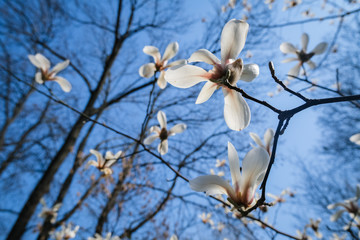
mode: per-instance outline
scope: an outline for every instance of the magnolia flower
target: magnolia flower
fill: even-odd
[[[79,226],[76,226],[73,230],[72,228],[72,224],[70,223],[66,226],[64,223],[61,227],[61,230],[56,232],[52,234],[52,237],[56,240],[65,240],[75,238],[76,234],[79,229]]]
[[[50,217],[50,221],[53,225],[55,223],[58,213],[60,206],[61,208],[61,203],[58,203],[56,204],[51,208],[48,207],[44,199],[42,197],[40,201],[40,202],[43,206],[43,207],[39,215],[38,216],[45,219],[48,217]]]
[[[358,145],[360,145],[360,133],[356,133],[358,134],[355,134],[350,137],[350,141]]]
[[[250,121],[250,110],[248,105],[239,92],[227,88],[224,84],[228,83],[235,87],[238,79],[249,82],[259,75],[259,67],[255,64],[250,64],[244,65],[242,58],[236,59],[239,54],[244,47],[249,26],[246,22],[239,20],[232,19],[223,28],[221,36],[221,61],[209,51],[205,49],[200,49],[191,55],[189,62],[204,62],[213,65],[213,70],[207,71],[197,66],[189,65],[182,65],[169,69],[165,75],[165,79],[171,84],[180,88],[188,88],[193,86],[202,81],[206,82],[198,96],[196,104],[204,103],[211,97],[215,90],[221,87],[223,91],[225,104],[224,109],[224,115],[226,123],[230,129],[240,131],[249,125]]]
[[[250,132],[249,134],[250,136],[255,142],[258,146],[264,148],[271,156],[271,148],[273,143],[274,133],[274,132],[271,128],[267,129],[264,135],[264,143],[262,142],[260,138],[256,133]],[[254,147],[253,144],[252,146]]]
[[[166,82],[164,77],[165,71],[165,69],[170,68],[170,67],[182,64],[186,64],[186,60],[183,59],[175,61],[169,64],[168,65],[168,60],[169,60],[175,56],[178,51],[179,46],[177,42],[171,42],[167,47],[162,58],[159,51],[157,47],[151,46],[146,46],[142,49],[144,53],[153,57],[155,63],[148,63],[141,66],[139,70],[139,75],[142,77],[148,78],[152,77],[158,70],[160,72],[160,76],[158,78],[157,83],[160,88],[163,89],[165,88],[167,83]]]
[[[323,236],[321,232],[319,232],[319,225],[321,221],[321,219],[319,219],[315,221],[311,218],[310,219],[310,224],[306,225],[306,226],[311,228],[314,232],[315,236],[319,239],[321,239]]]
[[[358,204],[358,200],[360,199],[360,185],[359,183],[356,187],[356,196],[352,198],[348,199],[347,199],[342,202],[337,203],[328,205],[327,208],[329,209],[333,209],[339,206],[343,207],[345,209],[341,209],[331,216],[330,220],[332,221],[336,221],[341,217],[344,212],[348,212],[352,218],[355,216],[359,216],[360,214],[360,208]]]
[[[108,232],[106,236],[104,237],[103,238],[100,234],[96,233],[94,237],[88,237],[88,240],[121,240],[120,237],[116,236],[112,236],[111,232]]]
[[[300,238],[298,239],[307,240],[312,240],[312,239],[311,237],[307,235],[306,231],[306,227],[302,233],[300,230],[296,230],[297,236]]]
[[[274,199],[274,201],[270,203],[273,205],[277,204],[278,203],[282,203],[286,201],[285,197],[284,199],[282,192],[279,196],[269,193],[267,193],[268,196]]]
[[[323,53],[326,49],[327,48],[327,44],[326,42],[322,42],[317,45],[313,50],[308,53],[307,52],[307,48],[309,40],[309,38],[308,34],[304,33],[301,38],[302,49],[300,50],[296,48],[293,44],[286,42],[285,42],[280,45],[280,49],[283,53],[287,54],[289,53],[294,54],[297,56],[295,57],[286,59],[281,62],[286,63],[294,61],[300,61],[288,72],[289,78],[292,78],[298,76],[300,71],[301,66],[305,63],[307,63],[311,69],[315,69],[316,65],[313,61],[309,60],[315,55],[318,55]]]
[[[242,164],[242,172],[240,172],[240,167],[238,155],[233,145],[228,141],[228,156],[233,188],[229,183],[218,176],[214,175],[200,176],[190,181],[190,187],[194,190],[200,192],[206,192],[207,195],[224,194],[228,196],[231,203],[236,207],[241,207],[245,209],[252,206],[256,203],[254,196],[256,189],[263,179],[269,162],[269,155],[263,148],[259,147],[251,149],[246,155]]]
[[[96,150],[92,149],[89,152],[96,156],[97,160],[97,161],[92,160],[88,162],[88,164],[97,168],[106,175],[111,175],[113,172],[111,168],[112,166],[118,159],[121,156],[122,152],[123,151],[119,151],[114,155],[109,151],[106,152],[105,159],[103,157],[101,153]]]
[[[204,212],[200,215],[199,216],[199,217],[204,224],[205,224],[209,223],[212,227],[214,224],[214,223],[212,219],[211,218],[212,214],[210,213],[205,214]]]
[[[285,0],[285,6],[283,7],[283,11],[287,10],[288,9],[292,8],[298,5],[303,1],[301,0]]]
[[[215,167],[220,168],[218,167],[222,167],[226,165],[226,160],[225,159],[221,160],[220,159],[216,159],[216,163]]]
[[[56,76],[56,74],[64,69],[69,65],[70,61],[66,60],[56,65],[50,70],[50,61],[40,53],[35,54],[37,55],[28,55],[29,61],[41,71],[37,72],[35,76],[35,81],[40,84],[42,84],[47,81],[54,81],[58,83],[64,92],[68,92],[70,91],[72,87],[70,83],[64,78],[59,76]]]
[[[167,128],[167,121],[165,113],[161,111],[159,111],[157,115],[157,118],[160,125],[160,129],[158,126],[154,126],[150,128],[150,133],[155,133],[152,135],[147,137],[144,141],[144,145],[149,145],[153,142],[158,138],[160,139],[160,143],[158,146],[158,152],[162,155],[166,154],[168,151],[168,137],[172,136],[178,133],[182,133],[187,127],[186,124],[177,124],[174,126],[168,131]]]
[[[223,232],[221,231],[225,228],[225,224],[224,224],[220,222],[218,222],[217,226],[213,228],[220,232]]]

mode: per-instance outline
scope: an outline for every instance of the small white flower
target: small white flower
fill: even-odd
[[[212,219],[211,218],[212,214],[211,213],[207,213],[207,214],[203,212],[200,216],[199,214],[199,217],[204,224],[205,224],[209,223],[212,227],[214,224],[214,223]]]
[[[105,160],[102,154],[96,150],[92,149],[89,152],[96,156],[97,160],[98,161],[90,160],[87,165],[89,166],[89,165],[93,166],[97,168],[106,175],[111,175],[113,172],[111,168],[112,166],[120,157],[122,153],[122,151],[117,152],[114,156],[111,151],[106,151]]]
[[[157,118],[160,125],[160,127],[156,126],[152,126],[150,129],[150,133],[154,133],[154,134],[147,137],[144,141],[144,145],[149,145],[153,142],[158,138],[160,139],[160,142],[158,146],[158,152],[162,155],[166,154],[168,151],[168,137],[172,136],[178,133],[182,133],[187,128],[186,124],[177,124],[174,126],[168,131],[167,128],[167,119],[165,113],[161,111],[159,111],[157,115]]]
[[[287,54],[289,53],[294,54],[297,56],[295,57],[286,59],[281,62],[286,63],[294,61],[300,61],[288,72],[289,78],[297,77],[299,74],[301,66],[305,63],[307,63],[311,69],[315,69],[316,65],[313,61],[309,60],[315,55],[318,55],[323,53],[326,49],[327,48],[327,44],[326,42],[322,42],[317,45],[313,50],[308,53],[307,52],[307,48],[309,40],[309,38],[308,34],[304,33],[301,38],[302,49],[300,50],[296,48],[293,44],[286,42],[285,42],[280,45],[280,49],[283,53]]]
[[[315,236],[319,239],[321,239],[323,236],[321,232],[319,230],[319,225],[321,221],[321,219],[319,219],[315,221],[311,218],[310,219],[310,224],[306,225],[306,227],[310,227],[314,232]]]
[[[195,191],[204,192],[208,195],[224,194],[228,196],[231,203],[237,207],[241,207],[246,209],[252,206],[256,203],[254,196],[256,189],[263,180],[269,161],[269,155],[264,148],[259,147],[251,149],[246,155],[242,163],[242,172],[240,172],[240,167],[238,155],[233,145],[228,141],[228,156],[233,188],[229,183],[218,176],[214,175],[200,176],[190,181],[190,187]]]
[[[171,84],[179,88],[189,88],[201,82],[206,82],[199,94],[195,104],[206,102],[212,96],[215,91],[221,87],[224,95],[224,115],[225,121],[230,129],[240,131],[249,125],[251,116],[249,106],[239,92],[231,90],[224,85],[226,83],[236,86],[237,81],[240,80],[247,82],[251,81],[259,75],[259,66],[255,64],[248,64],[244,65],[242,58],[236,59],[244,47],[249,27],[248,23],[241,20],[232,19],[223,28],[221,36],[221,62],[216,56],[206,49],[200,49],[191,55],[189,62],[204,62],[213,66],[213,70],[207,71],[197,66],[189,65],[183,65],[172,68],[167,71],[164,78]]]
[[[273,3],[276,1],[274,0],[265,0],[265,4],[268,4],[268,8],[271,10],[273,6]]]
[[[215,167],[219,168],[225,166],[226,164],[226,160],[224,159],[222,160],[216,159],[216,163]]]
[[[216,175],[220,177],[224,176],[226,174],[222,171],[220,171],[216,173],[213,169],[210,169],[210,174],[212,175]]]
[[[31,63],[39,69],[40,71],[36,73],[35,77],[35,81],[40,84],[42,84],[47,81],[54,81],[58,83],[64,92],[68,92],[70,91],[72,87],[70,83],[64,78],[59,76],[56,76],[56,74],[64,69],[69,65],[70,61],[66,60],[56,65],[51,69],[50,68],[50,62],[46,57],[39,53],[35,54],[37,55],[28,55],[28,57]]]
[[[165,68],[166,69],[177,65],[186,64],[186,60],[183,59],[175,61],[169,64],[168,63],[169,60],[175,56],[178,51],[179,46],[177,42],[171,42],[167,47],[162,58],[159,51],[157,47],[151,46],[146,46],[143,48],[143,52],[148,55],[152,56],[154,59],[154,63],[150,63],[142,65],[139,70],[139,75],[142,77],[148,78],[152,77],[155,73],[156,71],[160,71],[160,75],[157,81],[158,86],[163,90],[166,86],[166,82],[164,76],[165,72]]]
[[[274,133],[274,132],[271,128],[267,129],[264,135],[264,143],[262,142],[260,138],[256,133],[250,132],[249,134],[250,136],[255,142],[258,146],[264,148],[271,156],[271,148],[273,143]],[[254,147],[256,146],[251,145]]]
[[[108,232],[106,236],[104,237],[103,238],[100,234],[96,233],[94,237],[88,237],[88,239],[86,240],[121,240],[120,237],[116,236],[112,236],[111,232]]]
[[[52,238],[54,238],[56,240],[66,240],[71,239],[76,237],[76,234],[79,229],[79,226],[75,226],[74,230],[73,228],[72,230],[72,224],[70,223],[66,226],[64,223],[61,227],[61,230],[56,232],[52,234]]]
[[[349,140],[354,143],[358,145],[360,145],[360,133],[358,133],[353,135],[352,135]]]
[[[53,208],[49,208],[46,203],[44,199],[42,197],[40,201],[40,202],[43,206],[43,207],[39,215],[38,216],[45,219],[48,217],[51,217],[50,221],[53,225],[55,223],[58,213],[59,210],[61,206],[61,203],[55,204]]]

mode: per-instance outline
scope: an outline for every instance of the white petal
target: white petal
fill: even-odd
[[[350,141],[356,143],[354,144],[360,145],[360,133],[356,133],[358,134],[355,134],[350,137]]]
[[[213,54],[209,51],[205,49],[200,49],[192,54],[190,58],[187,60],[190,62],[204,62],[213,65],[217,64],[221,64],[220,60]]]
[[[40,68],[44,71],[45,71],[49,70],[50,66],[50,62],[47,58],[42,55],[42,54],[39,53],[35,55],[35,57],[40,64],[41,67]]]
[[[149,145],[154,142],[158,137],[159,139],[159,135],[157,134],[149,136],[146,138],[145,139],[143,143],[146,145]]]
[[[169,136],[174,135],[178,133],[181,133],[186,130],[187,126],[188,125],[184,124],[180,123],[182,124],[177,124],[170,129],[168,134]]]
[[[210,74],[208,72],[201,68],[196,66],[188,65],[179,65],[174,67],[173,67],[166,71],[165,77],[166,81],[173,85],[174,86],[180,88],[188,88],[193,86],[200,82],[205,81],[206,81],[210,78]]]
[[[235,190],[236,193],[238,188],[239,191],[241,178],[240,169],[239,158],[236,150],[233,145],[229,142],[228,143],[228,155],[230,171],[231,172],[232,184],[234,186]]]
[[[121,158],[120,157],[122,153],[122,151],[118,151],[114,156],[115,159]]]
[[[158,146],[158,152],[162,155],[166,154],[168,151],[168,140],[166,139],[162,141],[161,142]]]
[[[297,50],[298,51],[293,44],[286,42],[285,42],[280,45],[280,49],[283,53],[288,54],[288,53],[292,53],[296,54]]]
[[[177,42],[173,42],[169,44],[166,49],[163,56],[162,61],[163,62],[164,62],[174,57],[178,51],[179,47],[179,46]]]
[[[318,55],[323,53],[326,49],[327,47],[327,43],[325,42],[321,42],[323,43],[319,43],[311,52],[315,54],[313,55]]]
[[[160,134],[161,129],[157,126],[152,126],[149,131],[151,132],[149,133],[155,132],[159,134]]]
[[[345,212],[347,211],[343,209],[338,211],[330,217],[331,222],[332,221],[336,221],[341,217],[344,212]]]
[[[224,100],[225,103],[224,108],[224,117],[227,124],[230,129],[234,130],[239,131],[243,129],[248,126],[250,122],[251,116],[250,110],[248,105],[241,95],[237,92],[226,88],[223,88]]]
[[[31,63],[38,68],[41,68],[42,66],[40,62],[39,62],[35,56],[36,55],[28,55],[28,57]]]
[[[241,75],[240,80],[248,82],[250,82],[254,79],[259,75],[259,66],[256,64],[247,64],[245,65],[244,66],[243,71]]]
[[[220,194],[231,195],[235,195],[233,190],[229,183],[220,177],[216,175],[207,175],[205,176],[200,176],[194,179],[189,181],[190,187],[191,189],[198,192],[206,192],[207,195],[215,195]]]
[[[309,60],[306,62],[308,64],[311,69],[317,68],[316,67],[316,65],[313,61]]]
[[[232,19],[225,25],[222,31],[221,38],[221,59],[222,63],[227,63],[225,62],[229,59],[236,59],[244,47],[249,27],[249,24],[244,21],[240,20]]]
[[[298,64],[296,64],[293,68],[292,67],[288,73],[288,75],[291,75],[287,77],[290,79],[291,79],[298,76],[300,71],[301,65],[299,62]]]
[[[265,147],[262,142],[258,135],[256,133],[250,132],[249,134],[250,136],[259,147]]]
[[[70,92],[72,88],[72,87],[69,81],[62,77],[56,76],[53,81],[57,82],[60,86],[64,92]]]
[[[104,164],[104,160],[102,154],[96,150],[92,149],[91,148],[90,153],[96,156],[98,165],[102,165]]]
[[[153,76],[156,70],[155,64],[153,63],[150,63],[142,65],[139,69],[139,75],[142,77],[149,78]]]
[[[295,58],[288,58],[281,61],[282,63],[286,63],[294,61],[298,61],[300,59],[293,57]]]
[[[157,81],[158,86],[162,89],[164,89],[166,87],[167,83],[164,77],[165,75],[165,71],[161,71]]]
[[[143,52],[148,55],[152,56],[154,58],[154,62],[156,63],[160,62],[160,57],[161,59],[160,53],[158,49],[159,48],[157,48],[153,46],[146,46],[143,48]]]
[[[35,81],[40,84],[43,84],[44,82],[42,79],[42,73],[41,72],[37,72],[35,75]]]
[[[107,160],[110,159],[114,159],[114,156],[111,151],[107,151],[105,155],[105,159]]]
[[[51,71],[56,74],[67,67],[68,66],[70,62],[69,60],[66,60],[64,61],[60,63],[59,63],[53,67]]]
[[[167,121],[166,114],[164,112],[160,111],[159,111],[157,115],[158,122],[159,122],[161,130],[163,128],[165,128],[167,127]]]
[[[187,64],[187,60],[183,59],[181,59],[170,63],[165,66],[165,68],[168,68],[179,65],[183,65]]]
[[[107,160],[104,166],[105,168],[109,168],[118,160],[116,159],[110,159],[112,160]]]
[[[309,43],[309,38],[308,34],[304,33],[303,33],[301,37],[302,50],[305,52],[307,51],[308,41]]]
[[[200,92],[196,101],[196,104],[200,104],[207,101],[212,95],[217,88],[218,86],[217,84],[210,81],[208,81],[203,87]]]
[[[267,130],[264,135],[264,140],[265,146],[270,147],[270,146],[272,143],[274,137],[274,133],[273,129],[269,129],[271,128],[267,129]]]

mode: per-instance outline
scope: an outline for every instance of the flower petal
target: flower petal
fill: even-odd
[[[70,62],[69,60],[66,60],[62,62],[57,64],[53,67],[51,71],[56,74],[64,69],[68,66]]]
[[[341,217],[344,212],[347,212],[345,211],[347,210],[343,209],[338,211],[330,217],[331,222],[332,221],[336,221]]]
[[[40,64],[41,67],[40,68],[44,71],[45,71],[49,70],[50,66],[50,62],[46,57],[39,53],[38,52],[35,56],[35,57]]]
[[[165,71],[161,71],[157,81],[158,86],[162,89],[164,89],[166,87],[167,83],[164,77],[165,75]]]
[[[122,153],[122,151],[118,151],[114,156],[115,159],[121,158],[120,157]]]
[[[358,145],[360,145],[360,133],[356,133],[358,134],[355,134],[350,137],[350,141]]]
[[[92,149],[90,151],[91,154],[96,155],[94,156],[98,159],[97,160],[98,165],[101,165],[101,167],[104,163],[104,159],[102,155],[99,151]]]
[[[251,116],[250,110],[248,105],[241,95],[237,92],[226,88],[223,88],[224,100],[225,103],[224,108],[224,117],[227,124],[230,129],[234,130],[239,131],[243,129],[248,126],[250,122]]]
[[[35,81],[40,84],[43,84],[44,82],[42,79],[42,73],[41,72],[37,72],[35,75]]]
[[[177,134],[177,133],[181,133],[186,130],[187,126],[186,124],[180,123],[182,124],[177,124],[170,129],[168,133],[169,137],[170,136]]]
[[[28,57],[31,63],[38,68],[40,68],[40,70],[42,66],[41,64],[37,59],[35,56],[36,55],[28,55]]]
[[[154,58],[154,62],[157,63],[159,63],[161,58],[160,52],[159,52],[158,48],[157,48],[153,46],[146,46],[143,48],[143,52],[148,55],[152,56]]]
[[[214,195],[218,194],[233,195],[234,197],[235,193],[229,183],[220,177],[216,175],[207,175],[205,176],[200,176],[194,179],[189,181],[190,187],[191,189],[198,192],[204,192],[208,195]]]
[[[173,67],[166,71],[165,77],[166,81],[173,85],[174,86],[180,88],[188,88],[193,86],[200,82],[205,81],[206,81],[210,78],[210,74],[208,72],[201,68],[196,66],[188,65],[179,65],[174,67]]]
[[[192,62],[204,62],[213,65],[217,64],[221,64],[220,60],[212,53],[209,51],[205,49],[200,49],[193,53],[189,59],[187,60],[191,63]]]
[[[288,53],[292,53],[296,54],[297,50],[298,51],[294,45],[290,43],[286,42],[285,42],[280,45],[280,49],[283,53],[288,54]]]
[[[244,66],[243,71],[241,75],[240,80],[248,82],[250,82],[254,79],[259,75],[259,66],[256,64],[247,64],[245,65]]]
[[[250,132],[249,134],[250,136],[259,147],[265,147],[262,142],[260,138],[256,133]]]
[[[288,58],[281,61],[282,63],[286,63],[294,61],[298,61],[300,59],[293,57],[295,58]]]
[[[181,59],[170,63],[165,66],[165,68],[168,68],[179,65],[183,65],[187,64],[187,60],[183,59]]]
[[[289,70],[288,75],[289,75],[288,78],[291,79],[298,76],[300,71],[301,65],[299,62],[298,64],[297,64],[292,68]]]
[[[240,169],[239,158],[236,150],[233,145],[229,142],[228,143],[228,155],[230,171],[231,172],[232,184],[234,186],[235,190],[235,192],[237,192],[239,191],[241,178]]]
[[[69,81],[62,77],[57,76],[52,80],[58,83],[64,92],[70,92],[72,88],[72,86]]]
[[[325,42],[321,42],[323,43],[319,43],[311,52],[315,54],[313,55],[318,55],[323,53],[326,49],[327,47],[327,43]]]
[[[269,128],[269,130],[268,128],[264,135],[264,142],[266,147],[270,147],[272,143],[274,137],[274,133],[273,129]]]
[[[163,128],[167,129],[166,128],[167,126],[167,121],[166,114],[164,112],[160,111],[159,111],[157,115],[158,122],[159,122],[161,130]]]
[[[143,142],[145,145],[149,145],[153,143],[158,137],[159,139],[159,135],[158,134],[154,134],[154,135],[149,136],[146,138],[145,139]]]
[[[232,19],[225,25],[222,31],[221,38],[221,59],[222,63],[226,63],[228,59],[236,59],[244,47],[249,27],[249,24],[244,21],[240,20]]]
[[[153,63],[150,63],[142,65],[139,69],[139,75],[142,77],[149,78],[153,76],[156,70],[155,64]]]
[[[166,49],[163,56],[162,61],[163,62],[164,62],[174,57],[178,51],[179,47],[179,46],[177,42],[173,42],[169,44]]]
[[[158,146],[158,152],[162,155],[166,154],[168,151],[168,140],[166,139],[162,141],[161,141],[159,145]]]
[[[302,49],[305,53],[307,51],[308,41],[309,43],[309,38],[308,34],[304,33],[303,33],[301,37],[301,41]]]
[[[151,132],[149,133],[155,132],[159,134],[160,134],[161,129],[157,126],[152,126],[149,131]]]
[[[306,62],[309,66],[311,70],[312,69],[316,68],[316,65],[313,61],[309,60]]]
[[[217,84],[210,81],[208,81],[203,87],[200,92],[196,101],[196,104],[200,104],[205,102],[212,96],[214,92],[217,88],[218,86]]]

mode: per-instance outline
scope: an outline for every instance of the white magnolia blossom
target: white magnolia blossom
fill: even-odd
[[[224,115],[226,123],[230,129],[240,131],[249,125],[251,116],[249,106],[239,92],[227,88],[224,84],[228,83],[235,87],[238,80],[249,82],[259,75],[259,66],[255,64],[244,64],[242,59],[237,57],[244,47],[249,27],[248,23],[241,20],[232,19],[223,28],[221,36],[221,62],[216,56],[206,49],[201,49],[193,53],[189,59],[189,62],[204,62],[213,65],[213,70],[207,71],[197,66],[189,65],[183,65],[171,68],[165,73],[165,78],[168,82],[176,87],[183,88],[189,88],[201,82],[206,82],[198,96],[195,104],[199,104],[207,101],[217,89],[221,87],[224,95]]]
[[[307,225],[305,226],[311,228],[313,230],[316,237],[316,238],[320,239],[324,236],[322,234],[319,230],[319,225],[321,221],[321,219],[316,220],[316,221],[311,218],[310,219],[310,223]]]
[[[88,237],[88,239],[86,240],[121,240],[120,237],[116,236],[112,236],[111,232],[108,232],[105,237],[102,237],[100,234],[96,233],[94,237]]]
[[[337,207],[342,207],[345,209],[341,209],[331,216],[330,220],[332,221],[336,221],[341,217],[344,212],[347,212],[351,215],[349,216],[353,218],[356,216],[360,216],[360,208],[358,204],[358,202],[360,198],[360,185],[359,183],[356,187],[356,196],[352,198],[348,199],[347,199],[342,202],[337,203],[328,205],[327,208],[329,209],[333,209]]]
[[[141,66],[139,70],[139,75],[142,77],[148,78],[152,77],[155,73],[156,71],[160,71],[160,76],[158,78],[157,83],[160,88],[163,89],[165,88],[167,83],[164,78],[165,70],[166,69],[177,65],[186,64],[186,60],[183,59],[179,60],[173,62],[168,64],[168,61],[175,56],[178,51],[179,47],[178,43],[176,42],[171,42],[167,47],[162,58],[159,51],[157,47],[151,46],[146,46],[143,48],[143,52],[148,55],[152,56],[154,59],[154,63],[148,63]]]
[[[190,181],[190,187],[194,190],[200,192],[206,192],[207,195],[225,194],[229,197],[229,201],[236,207],[241,207],[245,209],[253,206],[256,202],[254,197],[256,189],[263,180],[269,161],[269,155],[263,148],[259,147],[251,149],[246,155],[242,163],[242,172],[240,172],[240,167],[238,155],[236,150],[232,144],[228,141],[228,156],[232,182],[232,186],[220,177],[215,175],[200,176]]]
[[[216,159],[216,162],[215,167],[219,168],[222,167],[226,165],[226,160],[225,159],[221,160],[220,159]]]
[[[158,123],[159,121],[160,126],[152,126],[150,129],[150,133],[154,133],[155,134],[149,136],[144,140],[144,144],[146,145],[150,145],[151,144],[158,138],[160,139],[160,142],[158,146],[158,152],[162,155],[166,154],[168,151],[168,137],[172,136],[178,133],[182,133],[187,128],[186,124],[181,123],[174,126],[169,130],[167,130],[167,120],[165,112],[159,111],[157,115]]]
[[[263,143],[259,136],[255,133],[251,132],[249,134],[250,136],[258,146],[264,148],[271,156],[271,149],[273,142],[274,134],[274,132],[271,128],[267,129],[263,137],[264,141]],[[256,146],[251,145],[254,147]]]
[[[307,240],[312,240],[312,239],[311,237],[307,235],[306,231],[306,227],[302,233],[300,230],[296,230],[297,236],[300,238],[298,239]]]
[[[40,202],[42,205],[43,206],[41,211],[39,215],[38,216],[45,219],[48,217],[50,217],[50,221],[53,225],[55,223],[58,213],[59,210],[61,206],[61,203],[58,203],[53,206],[55,207],[49,208],[47,205],[44,199],[42,197],[40,201]]]
[[[114,163],[119,159],[122,153],[122,151],[118,151],[114,156],[111,151],[107,151],[105,155],[105,160],[102,154],[96,150],[92,149],[89,152],[96,156],[97,160],[98,161],[91,160],[88,162],[88,166],[93,166],[97,168],[106,175],[111,175],[113,172],[111,168]]]
[[[350,137],[350,141],[358,145],[360,145],[360,133],[356,133],[358,134],[355,134]]]
[[[200,216],[199,214],[199,217],[204,224],[208,224],[207,223],[211,225],[212,227],[214,224],[214,223],[212,219],[211,218],[212,214],[211,213],[207,213],[207,215],[204,211]]]
[[[280,49],[283,53],[288,54],[294,54],[297,56],[295,57],[289,58],[282,61],[284,63],[286,63],[294,61],[298,61],[298,63],[288,72],[289,78],[297,77],[299,74],[301,66],[305,63],[307,63],[310,68],[312,69],[316,68],[316,64],[310,59],[315,55],[323,54],[327,47],[327,43],[326,42],[322,42],[317,45],[313,50],[308,53],[307,52],[307,48],[309,40],[309,38],[308,34],[304,33],[301,38],[301,43],[302,47],[300,50],[296,48],[293,44],[286,42],[285,42],[280,45]]]
[[[57,76],[57,73],[61,71],[67,67],[71,61],[67,60],[61,62],[56,65],[51,69],[50,68],[50,62],[46,57],[39,53],[35,54],[37,55],[28,55],[28,57],[31,63],[39,69],[40,71],[36,73],[35,77],[35,81],[40,84],[42,84],[47,81],[54,81],[58,83],[64,92],[70,92],[70,91],[72,87],[70,83],[64,78],[59,76]]]
[[[56,232],[52,234],[52,238],[56,240],[63,240],[72,239],[76,237],[76,234],[79,229],[79,226],[75,226],[73,230],[72,225],[70,222],[68,225],[63,224],[60,231],[56,231]]]

